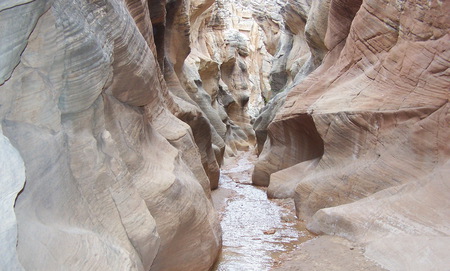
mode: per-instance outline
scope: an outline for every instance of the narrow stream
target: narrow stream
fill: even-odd
[[[241,152],[238,156],[224,166],[221,173],[219,188],[212,193],[214,204],[220,215],[223,234],[223,251],[213,271],[234,271],[243,270],[250,271],[254,270],[260,271],[269,270],[281,263],[283,255],[293,250],[300,244],[312,238],[311,234],[307,232],[302,223],[296,219],[294,211],[293,201],[289,199],[281,200],[268,200],[265,188],[251,186],[251,176],[256,158],[251,152]]]

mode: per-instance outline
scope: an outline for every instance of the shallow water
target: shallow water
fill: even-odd
[[[221,271],[256,270],[260,271],[269,270],[280,263],[280,256],[295,249],[297,245],[313,237],[304,229],[304,225],[299,221],[295,219],[292,200],[271,200],[267,199],[265,188],[256,187],[251,185],[251,175],[253,168],[253,162],[256,158],[251,153],[242,153],[235,161],[222,169],[220,178],[219,189],[213,192],[213,199],[221,217],[221,224],[223,232],[223,250],[214,270]]]

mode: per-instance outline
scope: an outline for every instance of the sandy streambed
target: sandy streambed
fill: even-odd
[[[237,157],[229,159],[221,171],[219,188],[212,193],[214,204],[220,215],[223,234],[223,250],[220,258],[214,270],[222,271],[243,270],[256,270],[260,271],[269,270],[280,264],[281,256],[294,250],[300,244],[312,238],[311,234],[306,231],[303,224],[295,218],[292,199],[280,200],[271,200],[267,199],[265,188],[251,186],[251,174],[253,170],[253,163],[257,158],[250,152],[242,152]]]

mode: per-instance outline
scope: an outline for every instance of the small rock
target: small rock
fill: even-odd
[[[264,234],[269,235],[271,235],[275,233],[277,231],[275,229],[272,229],[264,231]]]

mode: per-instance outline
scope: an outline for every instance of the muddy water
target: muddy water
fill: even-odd
[[[295,218],[292,200],[271,200],[267,199],[265,188],[256,187],[251,185],[251,175],[256,157],[249,152],[244,152],[226,164],[222,169],[219,187],[212,195],[215,207],[219,211],[223,233],[223,248],[221,256],[213,270],[222,271],[238,271],[243,270],[247,271],[256,270],[260,271],[269,270],[280,263],[283,255],[293,250],[300,244],[313,237],[306,231],[303,224]]]

